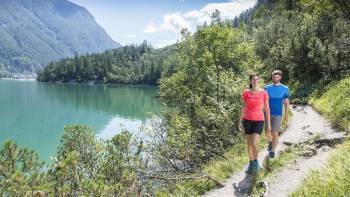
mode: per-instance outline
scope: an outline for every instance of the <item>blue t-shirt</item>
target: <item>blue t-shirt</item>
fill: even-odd
[[[289,91],[287,86],[281,84],[279,85],[270,84],[272,85],[267,85],[263,88],[268,92],[269,98],[270,115],[281,116],[282,114],[283,103],[284,99],[290,98],[289,97]]]

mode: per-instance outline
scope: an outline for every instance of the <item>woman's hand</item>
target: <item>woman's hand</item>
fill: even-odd
[[[239,120],[238,127],[239,125],[239,130],[241,130],[242,132],[243,128],[243,120],[241,117]]]

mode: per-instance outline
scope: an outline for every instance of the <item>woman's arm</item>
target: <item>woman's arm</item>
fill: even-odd
[[[244,102],[243,102],[243,106],[241,110],[240,121],[240,123],[243,119],[245,114],[246,107],[246,103]]]
[[[243,103],[243,106],[241,110],[241,115],[240,116],[238,125],[240,130],[243,130],[243,117],[244,119],[246,105],[244,101]]]
[[[245,90],[242,95],[243,105],[242,110],[241,108],[241,113],[239,121],[241,122],[239,123],[241,123],[244,117],[246,110],[246,97],[247,95]]]
[[[269,100],[267,99],[265,99],[264,104],[264,106],[266,114],[266,119],[267,127],[268,131],[271,131],[271,126],[270,115]]]

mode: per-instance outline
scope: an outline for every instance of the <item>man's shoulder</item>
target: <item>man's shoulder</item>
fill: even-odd
[[[288,86],[284,85],[285,84],[276,85],[270,84],[268,84],[264,86],[264,88],[265,90],[271,88],[276,88],[276,89],[280,88],[284,89],[288,89]]]
[[[264,86],[265,91],[266,90],[273,87],[273,84],[268,84]]]
[[[288,90],[289,89],[288,86],[287,86],[283,84],[281,84],[281,87]]]

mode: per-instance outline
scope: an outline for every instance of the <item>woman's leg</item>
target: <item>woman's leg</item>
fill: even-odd
[[[254,159],[253,152],[252,141],[251,143],[252,139],[252,135],[246,135],[247,145],[247,150],[250,162],[251,161],[255,160]]]
[[[251,160],[257,160],[259,151],[258,148],[259,139],[260,135],[259,134],[255,134],[255,133],[251,135],[251,139],[252,153],[253,159]]]

